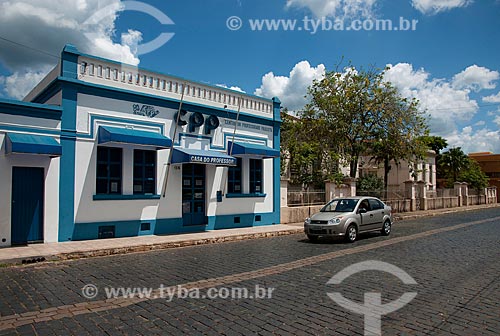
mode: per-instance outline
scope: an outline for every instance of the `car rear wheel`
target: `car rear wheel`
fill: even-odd
[[[356,226],[352,224],[351,226],[350,224],[346,231],[345,237],[346,241],[351,243],[355,241],[357,237],[357,230]]]
[[[313,242],[317,242],[318,240],[318,236],[309,235],[309,233],[307,236],[309,240],[309,241]]]
[[[383,227],[381,231],[381,234],[384,236],[389,236],[391,232],[392,228],[392,225],[390,221],[388,220],[386,220],[383,225]]]

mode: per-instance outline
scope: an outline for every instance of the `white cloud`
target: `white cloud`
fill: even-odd
[[[57,62],[57,58],[66,43],[71,43],[83,52],[132,64],[137,65],[139,60],[136,54],[137,46],[142,37],[140,32],[130,30],[121,36],[121,44],[113,41],[116,20],[123,6],[119,0],[56,0],[52,1],[40,0],[1,0],[0,5],[0,30],[4,38],[14,41],[20,45],[12,44],[4,41],[0,42],[0,63],[13,74],[3,79],[5,93],[13,97],[18,97],[23,95],[38,83],[34,80],[39,78],[41,72],[47,73]],[[19,45],[29,46],[27,48]]]
[[[23,99],[27,92],[29,92],[35,85],[41,81],[50,70],[50,67],[45,67],[37,71],[29,70],[20,73],[16,71],[12,75],[8,76],[0,76],[0,85],[3,85],[5,91],[8,96],[19,100]]]
[[[142,34],[141,32],[136,30],[128,29],[127,33],[123,33],[121,36],[121,42],[122,46],[128,46],[132,55],[128,54],[129,55],[134,57],[135,58],[131,60],[137,65],[134,54],[135,55],[137,55],[137,51],[139,43],[142,41]]]
[[[493,121],[496,125],[500,127],[500,115],[498,116],[496,116],[493,120]]]
[[[497,85],[493,82],[496,81],[500,78],[500,72],[490,70],[484,67],[480,67],[476,65],[472,65],[467,68],[453,77],[452,85],[456,88],[467,88],[475,91],[479,91],[483,89],[494,89]]]
[[[386,74],[385,79],[391,82],[399,89],[403,96],[419,99],[421,108],[427,110],[431,117],[430,126],[432,131],[440,135],[449,133],[454,127],[457,121],[469,121],[477,111],[479,107],[476,101],[470,98],[470,89],[459,89],[454,87],[451,82],[443,79],[430,79],[430,74],[423,69],[414,70],[412,65],[407,63],[400,63],[394,66],[388,65],[390,68]]]
[[[286,8],[291,8],[295,7],[300,8],[307,8],[317,17],[326,17],[328,16],[341,19],[369,18],[373,16],[374,8],[377,0],[287,0]]]
[[[500,130],[493,131],[486,128],[475,130],[471,127],[467,126],[458,131],[456,130],[447,136],[449,147],[461,147],[465,153],[490,151],[488,152],[500,153]]]
[[[456,8],[465,7],[472,3],[474,0],[412,0],[412,6],[422,13],[428,15],[433,15],[442,12],[450,10]]]
[[[482,100],[485,102],[490,103],[500,103],[500,93],[499,91],[496,95],[492,95],[484,97],[483,98]]]
[[[256,95],[270,98],[277,96],[285,107],[292,111],[301,110],[307,101],[305,97],[308,88],[312,83],[314,79],[318,80],[323,78],[325,74],[325,67],[322,63],[315,67],[312,67],[308,61],[301,61],[295,65],[288,76],[277,76],[272,72],[265,74],[262,78],[262,85],[254,91]]]
[[[244,90],[237,86],[229,86],[225,84],[216,84],[216,86],[217,86],[228,89],[241,92],[243,93],[247,93]]]
[[[394,66],[389,65],[390,69],[387,71],[385,79],[393,83],[404,96],[420,100],[421,107],[430,114],[430,128],[432,133],[443,137],[447,139],[449,147],[460,147],[467,153],[471,152],[488,151],[500,153],[500,129],[491,130],[491,122],[487,123],[482,120],[468,126],[462,126],[470,122],[479,110],[479,105],[470,95],[473,90],[488,89],[495,86],[492,82],[498,79],[498,72],[475,66],[470,67],[449,79],[431,79],[431,74],[422,69],[415,70],[411,64],[405,63],[400,63]],[[500,116],[492,112],[489,117],[496,125],[500,126]],[[500,100],[500,94],[483,98],[483,101],[489,101]]]

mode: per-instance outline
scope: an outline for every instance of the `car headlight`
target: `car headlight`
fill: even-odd
[[[331,225],[340,224],[341,220],[341,218],[332,218],[334,219],[330,219],[328,222],[328,225]]]
[[[306,218],[304,224],[308,225],[311,224],[311,219],[310,218]]]

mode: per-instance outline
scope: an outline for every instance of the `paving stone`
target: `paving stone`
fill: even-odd
[[[363,335],[363,318],[335,304],[325,293],[338,291],[351,299],[362,303],[364,293],[370,291],[383,292],[384,303],[397,298],[408,289],[417,291],[418,295],[412,302],[400,310],[384,317],[381,324],[385,335],[462,335],[500,335],[500,265],[499,220],[430,235],[424,234],[417,239],[403,240],[411,235],[500,216],[500,208],[470,213],[449,215],[396,223],[390,238],[367,234],[354,244],[328,241],[312,244],[299,235],[205,246],[188,247],[180,249],[62,262],[40,267],[5,268],[0,273],[0,281],[10,286],[1,290],[2,314],[28,313],[27,317],[43,319],[38,323],[19,326],[0,333],[28,335],[64,331],[69,335],[93,335],[106,333],[110,335],[163,334],[221,334],[234,335],[263,334]],[[197,299],[162,299],[143,301],[111,300],[101,307],[105,287],[158,287],[162,284],[172,286],[189,282],[194,286],[228,283],[228,287],[243,287],[253,290],[256,285],[276,288],[271,299],[249,300]],[[398,266],[414,277],[419,285],[406,287],[394,276],[372,271],[350,276],[342,285],[325,285],[336,272],[358,261],[381,260]],[[100,293],[94,302],[81,296],[81,288],[88,283],[96,284]],[[43,321],[44,317],[59,319],[54,321]],[[333,253],[338,256],[330,259],[329,254]],[[396,244],[394,239],[403,239]]]

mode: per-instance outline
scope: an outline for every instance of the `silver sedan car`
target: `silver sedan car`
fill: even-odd
[[[320,237],[344,237],[346,241],[351,242],[355,241],[359,233],[378,231],[384,236],[390,235],[393,221],[391,211],[391,207],[386,205],[380,200],[374,197],[347,197],[334,199],[327,204],[317,213],[305,220],[304,226],[304,230],[309,240],[315,241]]]

